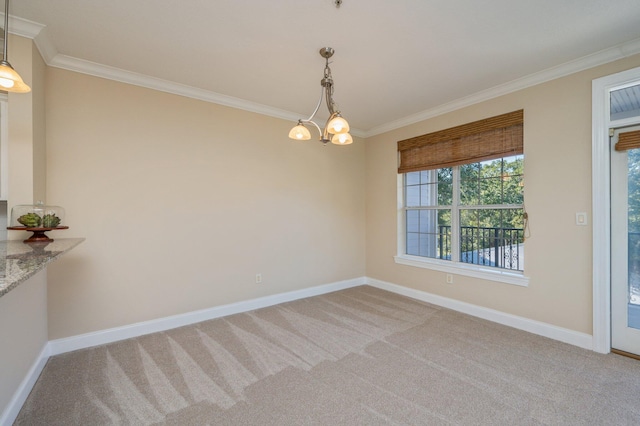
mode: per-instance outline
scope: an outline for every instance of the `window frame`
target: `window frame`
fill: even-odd
[[[405,177],[407,173],[399,173],[397,179],[397,197],[398,211],[397,222],[398,226],[397,233],[397,253],[394,257],[395,263],[410,266],[434,270],[454,274],[467,276],[526,287],[529,283],[529,278],[524,275],[524,271],[504,269],[462,262],[459,258],[460,232],[459,213],[463,210],[494,209],[523,209],[525,204],[474,205],[460,205],[460,166],[454,166],[453,171],[453,189],[451,206],[435,206],[427,210],[444,208],[451,211],[451,235],[452,253],[451,260],[432,258],[406,254],[406,247],[406,214],[407,210],[405,204]],[[508,155],[501,158],[508,158]]]

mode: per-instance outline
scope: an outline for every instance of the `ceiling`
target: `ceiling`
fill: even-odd
[[[640,52],[640,0],[395,0],[344,0],[339,9],[333,0],[135,0],[14,0],[11,4],[11,22],[25,20],[41,24],[44,28],[35,39],[48,64],[157,88],[166,81],[169,91],[290,119],[309,117],[318,100],[325,61],[317,51],[326,45],[336,49],[331,65],[335,86],[334,100],[357,133],[366,136],[418,120],[430,111],[483,96],[492,97],[508,89],[509,85],[530,84]]]

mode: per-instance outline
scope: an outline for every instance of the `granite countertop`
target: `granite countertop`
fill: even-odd
[[[62,238],[51,242],[35,243],[25,243],[21,240],[0,241],[0,298],[23,282],[41,270],[48,264],[73,248],[82,242],[85,238],[70,238],[66,239]]]

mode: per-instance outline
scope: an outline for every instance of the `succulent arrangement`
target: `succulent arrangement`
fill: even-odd
[[[18,222],[27,227],[38,227],[40,226],[42,222],[42,218],[37,214],[32,212],[33,213],[28,213],[21,216],[17,219]]]
[[[35,213],[31,212],[23,215],[17,218],[18,222],[26,227],[31,228],[36,228],[41,226],[45,228],[55,228],[60,224],[61,220],[59,217],[54,214],[46,214],[42,217]]]
[[[61,220],[59,217],[54,214],[45,214],[42,219],[42,226],[46,228],[54,228],[56,227],[60,224]]]

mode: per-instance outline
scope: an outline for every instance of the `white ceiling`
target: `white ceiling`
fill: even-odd
[[[335,101],[358,134],[370,135],[411,121],[439,108],[479,96],[491,96],[506,90],[510,83],[523,85],[640,52],[640,0],[345,0],[338,9],[332,0],[109,0],[14,0],[11,4],[11,32],[15,21],[28,20],[45,26],[35,40],[48,64],[157,88],[162,79],[173,83],[171,91],[286,118],[308,117],[318,100],[324,63],[317,50],[326,45],[336,50],[331,66],[335,85]]]

